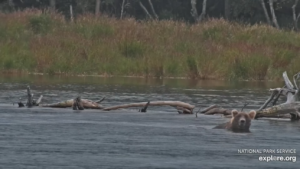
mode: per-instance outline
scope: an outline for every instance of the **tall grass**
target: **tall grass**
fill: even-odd
[[[87,14],[78,17],[74,23],[66,22],[63,16],[55,13],[43,12],[36,10],[21,11],[7,14],[0,13],[0,70],[5,71],[34,72],[53,74],[59,73],[74,74],[131,76],[184,77],[206,79],[246,79],[255,80],[280,78],[283,71],[286,70],[292,74],[299,71],[300,55],[300,34],[295,32],[279,30],[265,25],[256,25],[252,26],[226,22],[221,19],[215,19],[202,23],[191,25],[182,22],[166,20],[160,21],[139,21],[129,18],[121,20],[104,16],[96,19],[91,15]]]

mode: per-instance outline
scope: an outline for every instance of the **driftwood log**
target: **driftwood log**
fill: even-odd
[[[21,100],[23,99],[21,98],[20,98],[18,103],[17,103],[19,107],[23,107],[28,106],[26,107],[30,108],[34,106],[39,106],[40,102],[41,103],[43,96],[42,94],[38,99],[39,100],[34,100],[33,97],[34,96],[31,91],[30,86],[27,86],[27,99],[26,104],[23,104]]]
[[[289,79],[286,72],[283,73],[283,77],[285,84],[285,86],[281,88],[270,89],[271,93],[271,95],[265,102],[258,110],[256,110],[257,113],[255,119],[261,118],[289,118],[292,120],[299,120],[300,118],[300,91],[297,82],[300,78],[300,72],[294,75],[293,78],[294,86],[292,83]],[[227,109],[225,109],[216,105],[213,105],[199,112],[200,113],[207,115],[222,114],[226,117],[231,117],[231,110]],[[282,96],[286,97],[286,102],[282,104],[276,105],[277,102],[280,96]],[[268,107],[268,106],[272,101],[272,106]],[[197,117],[197,112],[196,115]]]
[[[190,104],[178,101],[152,101],[150,102],[145,102],[135,103],[119,105],[105,108],[103,110],[107,111],[119,109],[123,108],[138,107],[144,107],[148,104],[150,106],[170,106],[175,107],[178,111],[179,113],[186,114],[193,114],[193,110],[195,107],[194,105],[190,105]]]
[[[138,111],[141,112],[146,112],[147,108],[150,106],[171,106],[177,109],[178,113],[181,114],[193,114],[193,109],[196,107],[190,104],[178,101],[150,101],[146,102],[134,103],[120,105],[104,108],[102,105],[98,104],[104,100],[104,99],[95,102],[87,99],[80,99],[80,97],[77,97],[77,98],[64,101],[52,104],[45,104],[41,105],[42,107],[61,108],[66,108],[71,107],[75,110],[92,109],[100,109],[106,111],[121,109],[135,107],[144,107]]]
[[[175,108],[179,114],[193,114],[193,110],[196,106],[190,104],[178,101],[152,101],[136,103],[127,104],[114,106],[105,108],[105,107],[100,104],[101,102],[105,100],[105,96],[101,100],[95,101],[94,101],[87,99],[81,99],[81,97],[76,97],[75,99],[71,99],[56,103],[48,104],[40,104],[43,97],[42,95],[37,101],[33,100],[33,93],[32,95],[29,85],[27,88],[27,101],[26,106],[30,107],[35,106],[45,107],[56,108],[66,108],[70,107],[74,110],[95,109],[100,109],[106,111],[114,110],[118,109],[134,107],[144,107],[138,111],[141,112],[146,112],[149,105],[150,106],[171,106]],[[18,103],[19,107],[24,107],[24,105],[21,101]]]
[[[284,72],[283,77],[285,85],[281,88],[270,89],[271,95],[265,102],[261,107],[256,110],[256,119],[261,118],[289,118],[292,120],[300,120],[300,91],[297,82],[300,78],[300,72],[293,76],[293,84],[289,79],[286,72]],[[29,107],[36,106],[56,108],[64,108],[71,107],[75,110],[94,109],[99,109],[107,111],[126,108],[137,107],[144,107],[138,111],[142,112],[146,112],[148,106],[170,106],[175,108],[179,114],[193,114],[195,106],[190,104],[178,101],[152,101],[119,105],[110,107],[105,107],[99,104],[105,99],[105,97],[98,101],[94,101],[86,99],[82,99],[79,97],[72,99],[56,103],[51,104],[47,104],[39,105],[43,97],[41,94],[40,98],[36,101],[34,100],[29,85],[27,88],[27,101],[26,106]],[[209,115],[220,114],[226,117],[231,117],[231,110],[223,108],[217,105],[213,105],[209,107],[196,113],[196,118],[198,113]],[[286,102],[282,104],[276,105],[278,100],[280,96],[286,97]],[[19,101],[19,108],[25,105]],[[272,101],[272,106],[268,106]]]
[[[100,104],[105,98],[105,97],[98,101],[94,101],[86,99],[77,99],[80,97],[77,97],[77,98],[64,101],[56,103],[50,104],[45,104],[41,105],[41,107],[45,107],[58,108],[64,108],[73,107],[74,110],[74,101],[77,102],[75,106],[77,106],[77,108],[78,109],[83,109],[78,107],[82,107],[86,109],[103,109],[105,108],[101,105]],[[78,104],[82,105],[82,106],[78,106]]]

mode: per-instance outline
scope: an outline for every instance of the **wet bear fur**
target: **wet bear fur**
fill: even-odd
[[[243,112],[239,112],[235,109],[231,111],[232,117],[230,121],[226,123],[221,124],[213,128],[216,129],[226,129],[235,132],[250,132],[251,121],[255,118],[256,114],[256,111],[254,110],[252,110],[248,113]]]

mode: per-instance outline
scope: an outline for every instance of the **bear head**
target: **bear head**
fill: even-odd
[[[232,118],[228,127],[228,129],[230,129],[234,132],[250,132],[251,120],[253,120],[254,119],[256,115],[256,111],[254,110],[252,110],[248,113],[242,112],[238,112],[238,111],[234,109],[231,113],[232,114]]]

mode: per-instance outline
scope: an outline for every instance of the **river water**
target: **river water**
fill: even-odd
[[[234,133],[224,130],[214,130],[213,127],[229,120],[218,116],[210,116],[180,115],[171,107],[165,106],[148,108],[147,113],[141,113],[135,108],[105,112],[98,110],[75,111],[70,108],[64,109],[40,108],[19,108],[11,103],[16,102],[21,96],[25,101],[26,93],[26,86],[30,85],[35,98],[42,94],[44,96],[43,103],[52,103],[73,98],[79,95],[83,98],[97,100],[106,97],[102,104],[106,106],[146,101],[170,100],[187,102],[196,106],[196,110],[207,107],[213,104],[218,104],[226,108],[242,109],[244,103],[249,103],[246,110],[258,108],[269,97],[268,89],[274,87],[281,87],[282,83],[244,82],[192,81],[182,80],[119,78],[73,77],[56,76],[52,77],[36,76],[6,76],[0,75],[0,168],[7,169],[39,169],[43,168],[64,169],[127,168],[125,169],[144,168],[196,169],[223,168],[237,169],[250,168],[299,168],[299,162],[267,161],[259,161],[259,156],[278,156],[289,157],[296,156],[299,160],[300,142],[300,122],[292,122],[280,120],[252,120],[251,133]],[[295,149],[296,153],[286,154],[266,153],[239,153],[239,149],[256,150],[270,149],[276,151],[280,149]]]

